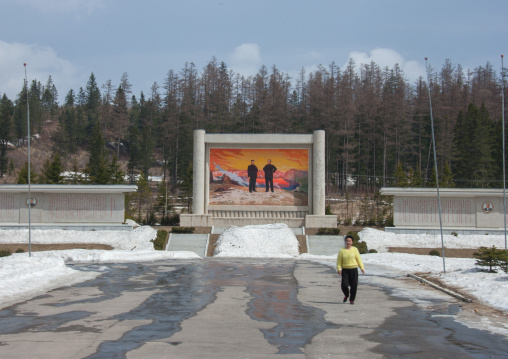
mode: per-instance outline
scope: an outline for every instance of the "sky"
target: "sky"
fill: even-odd
[[[285,172],[292,169],[308,171],[308,149],[232,149],[210,148],[210,162],[220,166],[220,168],[230,171],[237,170],[247,170],[248,165],[254,160],[256,165],[260,170],[267,164],[269,158],[279,171]]]
[[[473,0],[452,1],[364,0],[349,1],[329,0],[188,0],[184,1],[128,0],[0,0],[0,93],[14,100],[22,88],[25,75],[23,63],[27,63],[27,77],[29,81],[36,79],[44,85],[51,74],[61,103],[70,89],[77,91],[85,87],[92,71],[100,87],[109,80],[117,88],[123,73],[127,73],[134,94],[138,97],[142,90],[148,96],[154,83],[162,86],[169,71],[179,72],[188,63],[194,63],[200,72],[213,57],[237,73],[247,76],[256,74],[262,64],[269,68],[275,66],[295,79],[303,67],[309,73],[321,65],[327,67],[333,62],[343,69],[351,57],[357,64],[375,62],[382,67],[398,64],[412,83],[420,76],[425,77],[425,57],[429,57],[429,65],[439,70],[446,58],[468,70],[490,63],[497,69],[501,69],[501,56],[506,50],[508,1],[492,0],[484,2]]]

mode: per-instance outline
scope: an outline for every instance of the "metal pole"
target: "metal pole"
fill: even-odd
[[[442,224],[442,214],[440,197],[438,172],[436,150],[434,128],[434,123],[433,119],[431,98],[430,85],[430,81],[428,65],[428,58],[425,58],[426,62],[426,67],[428,87],[429,100],[430,110],[431,124],[432,134],[432,138],[434,157],[434,166],[436,178],[436,185],[438,201],[439,217],[440,229],[442,249],[443,265],[443,272],[446,273],[445,259],[444,242]]]
[[[507,231],[506,208],[506,186],[505,151],[505,118],[504,95],[505,91],[504,70],[504,55],[501,55],[502,69],[501,68],[502,82],[502,146],[503,174],[503,197],[504,219],[504,227],[505,247],[505,251],[507,248]]]
[[[27,109],[27,130],[28,136],[27,134],[28,140],[28,201],[28,212],[29,246],[29,257],[31,257],[31,208],[32,204],[31,199],[31,175],[30,152],[30,132],[29,109],[29,102],[28,89],[27,72],[26,68],[27,64],[24,62],[25,76],[26,89]]]

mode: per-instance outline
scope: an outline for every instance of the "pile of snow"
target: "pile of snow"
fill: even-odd
[[[82,272],[74,270],[66,266],[63,260],[55,258],[46,258],[43,256],[36,258],[31,258],[22,254],[17,254],[9,257],[4,257],[0,258],[0,281],[1,285],[0,294],[0,308],[40,295],[45,294],[46,292],[64,285],[73,285],[96,277],[100,273],[90,272]]]
[[[88,231],[66,230],[55,229],[51,230],[31,230],[31,240],[32,244],[71,243],[76,244],[104,244],[111,245],[114,249],[125,250],[153,250],[153,242],[158,232],[149,226],[143,226],[130,231],[121,231],[115,230],[105,231]],[[28,229],[21,229],[19,230],[0,230],[0,243],[28,243]]]
[[[398,234],[367,228],[359,232],[360,240],[366,242],[369,249],[374,249],[380,252],[386,252],[388,247],[402,247],[425,248],[441,248],[441,235],[419,234]],[[495,246],[498,248],[504,248],[504,235],[444,235],[443,240],[445,248],[465,248],[476,249],[481,246],[488,247]]]
[[[266,257],[289,258],[299,256],[299,244],[297,239],[292,230],[285,224],[280,224],[255,225],[240,227],[233,226],[226,228],[217,241],[214,253],[214,257],[248,257],[253,258]]]

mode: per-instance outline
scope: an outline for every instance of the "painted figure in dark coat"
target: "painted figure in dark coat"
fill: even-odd
[[[264,166],[263,170],[265,174],[266,193],[267,192],[268,192],[270,186],[271,192],[274,192],[273,187],[273,174],[278,170],[275,166],[271,164],[271,160],[269,159],[268,158],[267,165]]]
[[[249,191],[252,193],[253,191],[256,192],[256,182],[258,169],[256,165],[255,167],[255,161],[253,160],[251,160],[251,165],[248,166],[249,187]]]

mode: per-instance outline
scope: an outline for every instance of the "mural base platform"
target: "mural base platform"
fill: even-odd
[[[496,228],[463,228],[443,228],[443,235],[451,235],[455,233],[458,235],[504,235],[504,229]],[[412,227],[385,227],[385,232],[389,232],[397,234],[421,234],[440,235],[440,228],[436,228],[434,227],[430,228],[418,227],[420,228]]]
[[[181,214],[180,217],[180,225],[184,227],[221,227],[238,226],[257,225],[279,223],[283,223],[287,225],[291,228],[305,227],[308,228],[333,228],[337,227],[337,217],[333,215],[307,215],[301,218],[295,217],[288,218],[278,217],[213,217],[209,215]]]

